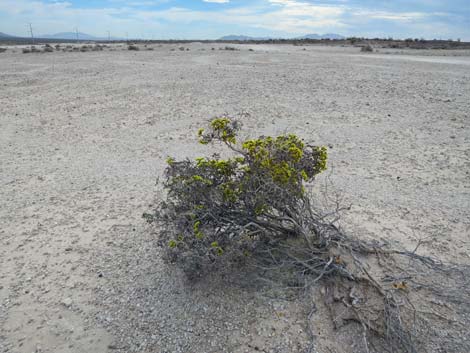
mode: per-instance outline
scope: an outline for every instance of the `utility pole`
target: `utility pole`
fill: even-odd
[[[129,39],[128,32],[126,32],[126,41],[129,42]]]
[[[75,27],[76,37],[77,43],[79,43],[79,36],[78,27]]]
[[[29,25],[29,33],[30,33],[33,44],[34,44],[34,37],[32,25],[31,23],[27,24]]]
[[[108,37],[108,41],[110,41],[110,36],[111,38],[110,33],[110,31],[109,30],[107,31]]]

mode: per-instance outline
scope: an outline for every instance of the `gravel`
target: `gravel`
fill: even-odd
[[[128,51],[126,46],[115,46],[99,52],[60,52],[25,55],[8,50],[0,56],[0,253],[0,352],[35,352],[89,352],[304,352],[309,343],[304,320],[312,304],[310,295],[284,301],[279,294],[216,277],[189,285],[178,271],[162,264],[153,233],[140,216],[162,195],[154,182],[162,173],[167,156],[190,158],[209,154],[203,146],[198,145],[194,132],[216,114],[241,114],[247,136],[293,132],[316,144],[329,145],[329,168],[334,191],[342,191],[345,202],[353,205],[344,222],[350,231],[365,237],[383,238],[413,250],[419,237],[428,239],[419,251],[444,259],[469,264],[470,154],[470,53],[461,51],[458,58],[438,56],[432,51],[391,55],[384,53],[361,55],[357,48],[236,45],[238,51],[210,50],[222,46],[193,43],[187,46],[191,51],[172,50],[178,45],[163,45],[152,51]],[[328,315],[318,302],[318,312],[313,316],[317,351],[362,352],[360,332],[353,325],[335,332]],[[468,331],[449,334],[449,340],[468,342]],[[447,348],[431,340],[427,352],[441,352]],[[326,175],[318,180],[319,187],[326,182]]]

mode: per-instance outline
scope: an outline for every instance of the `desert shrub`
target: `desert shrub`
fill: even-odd
[[[55,50],[50,46],[48,46],[46,45],[43,50],[45,51],[43,52],[52,52]]]
[[[7,50],[7,48],[4,48],[0,47],[0,53],[6,52]]]
[[[133,51],[138,51],[141,49],[136,45],[129,45],[128,48],[128,50]]]
[[[361,52],[373,52],[373,49],[371,45],[368,44],[361,47]]]
[[[209,147],[221,144],[228,148],[231,157],[223,159],[216,152],[212,156],[178,161],[168,157],[163,185],[167,194],[150,213],[144,213],[144,218],[156,227],[159,245],[163,248],[164,260],[168,263],[179,265],[190,279],[203,277],[207,274],[225,270],[229,275],[246,274],[253,275],[283,287],[309,288],[314,284],[322,285],[325,304],[331,313],[336,329],[354,322],[363,330],[362,338],[365,352],[373,344],[378,351],[417,353],[418,334],[434,329],[432,323],[421,317],[420,313],[438,312],[443,308],[434,304],[432,297],[444,298],[461,320],[469,313],[470,294],[468,290],[470,274],[470,266],[445,265],[429,257],[417,255],[421,240],[413,251],[392,249],[389,244],[377,241],[367,242],[348,235],[337,224],[342,210],[338,203],[332,210],[323,210],[308,191],[318,174],[326,169],[327,151],[325,147],[311,145],[292,133],[274,137],[266,136],[238,141],[240,123],[225,116],[211,120],[207,130],[201,129],[197,133],[200,143]],[[422,310],[418,309],[412,298],[431,297]]]
[[[23,48],[22,51],[23,54],[31,53],[31,49],[27,48]]]
[[[275,137],[262,137],[237,143],[238,122],[222,117],[212,121],[207,132],[202,129],[199,132],[200,143],[205,144],[216,142],[222,142],[236,154],[233,158],[222,159],[216,154],[209,158],[199,158],[194,161],[187,160],[181,161],[168,160],[165,186],[168,192],[168,198],[154,218],[164,221],[165,231],[161,235],[161,242],[165,245],[166,257],[170,261],[179,263],[189,277],[199,276],[207,270],[224,269],[256,253],[260,245],[295,235],[295,229],[285,223],[292,215],[301,213],[299,207],[304,201],[305,193],[304,182],[312,181],[316,175],[326,169],[326,148],[309,145],[295,135],[283,135]]]

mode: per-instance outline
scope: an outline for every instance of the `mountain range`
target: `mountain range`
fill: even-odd
[[[13,36],[9,35],[2,32],[0,32],[0,38],[16,38]]]
[[[77,40],[77,32],[60,32],[62,33],[51,34],[37,35],[34,37],[44,39],[67,40]],[[279,39],[275,37],[253,37],[242,35],[230,35],[219,38],[219,40],[236,41],[264,40]],[[289,38],[285,39],[312,39],[316,40],[327,39],[342,39],[346,38],[338,34],[330,33],[321,35],[317,34],[309,34],[299,37]],[[91,41],[98,40],[108,40],[107,37],[97,37],[84,33],[78,32],[78,40],[87,40]],[[18,37],[10,35],[0,32],[0,38],[18,38]],[[122,38],[111,37],[108,39],[114,40],[122,40]]]
[[[38,38],[49,39],[53,39],[60,40],[58,39],[73,40],[77,40],[77,33],[75,32],[60,32],[62,33],[51,34],[47,34],[38,36]],[[98,41],[111,40],[123,40],[123,38],[113,37],[98,37],[84,33],[80,32],[78,32],[78,40]]]
[[[326,39],[345,39],[345,37],[338,34],[330,33],[321,35],[317,34],[308,34],[300,37],[288,38],[284,38],[287,39],[313,39],[317,40]],[[221,40],[243,41],[256,40],[263,40],[278,39],[280,38],[270,37],[253,37],[241,35],[227,35],[229,36],[224,36],[218,39]]]
[[[60,32],[62,33],[38,35],[35,35],[35,38],[42,39],[68,40],[77,40],[77,32]],[[107,37],[97,37],[84,33],[78,31],[78,40],[87,40],[91,41],[98,40],[108,40]],[[0,31],[0,38],[21,38],[4,33]],[[109,39],[114,40],[118,40],[121,38],[111,37]]]
[[[78,33],[74,32],[60,32],[62,33],[38,35],[39,38],[50,39],[63,39],[76,40],[77,38],[80,40],[96,40],[101,39],[103,38],[94,37],[94,36],[79,32]]]

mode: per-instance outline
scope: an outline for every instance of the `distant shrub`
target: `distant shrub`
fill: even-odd
[[[128,48],[128,50],[133,51],[138,51],[141,49],[136,45],[129,45]]]
[[[46,45],[43,50],[45,51],[43,52],[54,52],[54,49],[50,46],[48,46]]]
[[[31,53],[31,49],[27,48],[23,48],[22,51],[23,54]]]
[[[7,50],[7,48],[1,48],[0,46],[0,53],[6,52]]]
[[[367,44],[367,45],[361,47],[361,52],[373,52],[373,49],[371,45]]]

